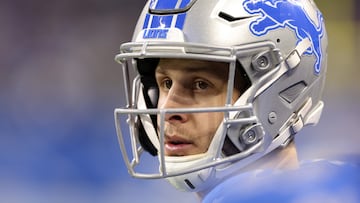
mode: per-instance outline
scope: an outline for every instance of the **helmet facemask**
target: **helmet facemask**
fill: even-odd
[[[138,52],[120,54],[117,59],[122,63],[125,76],[129,71],[129,63],[135,67],[138,73],[132,84],[132,91],[127,93],[128,108],[115,110],[116,124],[121,148],[131,175],[142,178],[159,178],[180,177],[185,174],[189,174],[197,171],[206,176],[210,176],[215,168],[221,169],[228,167],[228,163],[233,163],[241,159],[248,157],[252,154],[263,152],[272,140],[266,137],[263,129],[253,109],[252,102],[258,92],[253,88],[262,84],[251,85],[246,73],[238,59],[242,58],[254,63],[255,58],[261,58],[258,53],[268,53],[263,50],[278,53],[270,42],[251,45],[241,46],[235,48],[221,49],[214,47],[188,45],[180,48],[183,50],[193,50],[189,53],[169,55],[169,58],[177,57],[185,60],[189,58],[203,60],[224,61],[229,64],[227,91],[225,102],[222,106],[196,108],[157,108],[159,90],[154,77],[154,70],[160,60],[155,55],[162,56],[162,53],[153,52],[150,48],[143,57],[137,57]],[[221,112],[224,116],[216,131],[206,152],[194,155],[184,156],[165,156],[164,142],[165,138],[165,118],[167,114],[185,113],[192,114],[200,114],[207,112]],[[143,168],[139,166],[144,150],[157,157],[158,166],[153,167],[152,172],[136,172],[136,168]],[[244,84],[241,88],[242,95],[234,104],[232,97],[236,77],[240,77]],[[279,69],[278,64],[269,65],[269,70],[263,72],[263,82],[268,81],[274,74],[275,70]],[[194,50],[201,50],[214,50],[206,55],[194,53]],[[129,134],[121,126],[126,119],[129,126]],[[124,82],[126,87],[130,87],[130,81],[126,75]],[[280,54],[276,61],[268,57],[269,62],[279,63]],[[224,53],[224,50],[228,51],[228,56],[215,54]],[[159,46],[161,50],[167,46],[166,43]],[[127,150],[127,146],[132,146],[131,150]],[[138,50],[134,44],[134,50]],[[196,185],[194,182],[189,185]],[[147,55],[152,56],[147,59]]]

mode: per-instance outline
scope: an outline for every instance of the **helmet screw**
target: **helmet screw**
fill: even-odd
[[[268,120],[270,124],[274,124],[277,120],[277,114],[274,112],[270,112],[268,116]]]
[[[254,130],[249,130],[244,134],[243,135],[244,141],[248,144],[252,144],[255,140],[256,142],[256,132],[255,134]]]
[[[268,59],[266,58],[268,57],[262,56],[258,58],[257,61],[257,65],[258,65],[260,69],[266,69],[269,63]]]

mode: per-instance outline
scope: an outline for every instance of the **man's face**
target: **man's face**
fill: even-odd
[[[226,100],[227,92],[228,70],[229,64],[227,63],[182,59],[161,59],[156,69],[156,79],[159,90],[159,95],[158,108],[190,108],[211,107],[224,106]],[[170,156],[183,156],[204,153],[208,150],[209,145],[217,129],[223,118],[223,112],[207,113],[181,113],[167,114],[165,117],[165,155]],[[234,88],[233,97],[233,102],[240,96],[240,92]]]

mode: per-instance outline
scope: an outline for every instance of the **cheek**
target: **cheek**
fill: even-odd
[[[217,104],[213,106],[224,106],[226,102],[227,96],[227,88],[224,88],[221,94],[219,95],[218,96],[216,100],[214,100],[214,104],[215,103]],[[232,93],[232,104],[234,104],[241,95],[241,93],[238,89],[234,89]]]
[[[198,126],[196,128],[203,132],[204,133],[201,133],[204,138],[205,139],[211,141],[218,127],[222,121],[223,119],[223,113],[218,113],[220,112],[216,113],[206,113],[200,114],[198,118],[197,117],[198,122]]]
[[[157,108],[158,108],[162,107],[166,99],[163,93],[160,92],[159,95],[157,104]]]
[[[232,101],[233,105],[241,95],[240,91],[236,89],[233,91],[233,96]]]

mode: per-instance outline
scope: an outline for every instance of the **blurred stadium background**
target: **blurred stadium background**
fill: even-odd
[[[115,132],[113,117],[113,109],[123,104],[121,69],[113,60],[120,44],[131,39],[132,31],[145,0],[64,0],[60,1],[48,0],[0,0],[0,163],[0,202],[14,203],[69,202],[168,202],[170,197],[172,203],[181,202],[194,202],[195,198],[193,195],[176,191],[164,181],[158,180],[150,181],[136,180],[129,177],[123,164]],[[359,80],[360,70],[358,59],[360,51],[360,2],[355,0],[334,1],[316,0],[325,17],[329,39],[329,49],[328,78],[324,96],[326,107],[320,124],[315,128],[308,129],[298,135],[299,153],[300,159],[308,159],[360,155],[360,124],[360,84]]]

